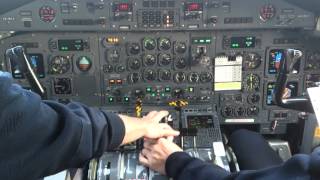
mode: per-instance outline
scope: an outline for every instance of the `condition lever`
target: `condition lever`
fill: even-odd
[[[22,46],[17,46],[12,48],[11,48],[6,51],[6,56],[11,60],[16,62],[19,66],[19,68],[28,81],[30,85],[32,90],[38,94],[43,98],[45,97],[46,93],[44,88],[41,84],[34,71],[26,55],[25,50]]]

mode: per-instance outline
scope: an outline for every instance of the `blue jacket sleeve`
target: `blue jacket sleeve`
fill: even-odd
[[[297,155],[293,157],[286,162],[279,166],[271,167],[267,169],[260,170],[254,171],[242,171],[238,173],[231,174],[216,165],[208,164],[195,158],[190,157],[188,154],[181,152],[175,153],[169,156],[166,162],[166,171],[167,175],[171,177],[175,180],[279,180],[290,180],[294,179],[301,180],[320,180],[320,148],[318,148],[310,155]]]
[[[119,146],[124,138],[125,130],[123,122],[117,115],[101,111],[98,109],[90,108],[78,103],[72,103],[65,105],[50,101],[41,101],[39,96],[29,91],[22,89],[19,85],[12,84],[12,80],[8,74],[0,71],[0,179],[34,179],[55,173],[64,169],[80,167],[92,158],[100,156],[106,150],[110,150]]]

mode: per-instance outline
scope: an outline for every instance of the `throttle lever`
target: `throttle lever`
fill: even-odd
[[[11,60],[16,62],[19,66],[19,68],[28,81],[30,85],[32,90],[38,94],[43,98],[45,98],[46,93],[44,88],[41,84],[34,71],[26,55],[25,50],[22,46],[17,46],[6,50],[6,56]]]
[[[313,108],[312,106],[309,98],[304,96],[298,97],[286,98],[282,95],[286,90],[287,84],[288,74],[293,73],[294,73],[294,67],[300,60],[303,54],[300,50],[292,49],[286,49],[285,52],[285,57],[281,62],[280,60],[280,65],[278,74],[275,88],[275,92],[273,98],[277,105],[281,107],[300,111],[309,112],[313,113]]]

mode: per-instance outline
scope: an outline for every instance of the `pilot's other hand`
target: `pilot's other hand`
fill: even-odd
[[[171,128],[168,124],[164,123],[159,123],[164,117],[168,116],[169,113],[167,111],[163,111],[157,112],[158,111],[153,111],[151,112],[142,118],[142,120],[146,125],[146,132],[144,133],[144,137],[147,138],[152,139],[156,139],[164,137],[177,136],[179,135],[179,131],[176,131]]]
[[[165,138],[161,138],[157,140],[145,140],[144,144],[144,148],[141,152],[139,156],[139,160],[141,164],[148,167],[153,170],[158,172],[164,175],[166,174],[165,169],[165,165],[166,161],[170,155],[176,152],[180,152],[183,150],[182,149],[170,140]]]

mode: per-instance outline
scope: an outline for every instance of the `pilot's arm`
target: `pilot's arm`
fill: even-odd
[[[238,173],[231,174],[218,166],[204,162],[190,156],[186,153],[182,152],[181,148],[176,145],[172,142],[162,138],[156,141],[152,140],[145,143],[145,147],[139,157],[141,163],[161,173],[173,178],[175,180],[294,180],[298,179],[301,180],[316,180],[320,179],[320,148],[316,149],[311,155],[296,155],[281,165],[272,167],[265,169],[253,171],[241,171]]]
[[[174,131],[167,125],[158,123],[168,112],[151,112],[145,118],[140,119],[104,112],[98,109],[90,108],[78,103],[73,103],[66,105],[51,101],[41,101],[39,96],[29,91],[22,89],[20,86],[13,84],[9,74],[0,71],[0,179],[34,179],[55,173],[66,168],[80,167],[90,160],[91,158],[100,156],[104,151],[115,149],[121,145],[134,141],[142,137],[154,138],[164,136],[178,135],[178,132]]]

